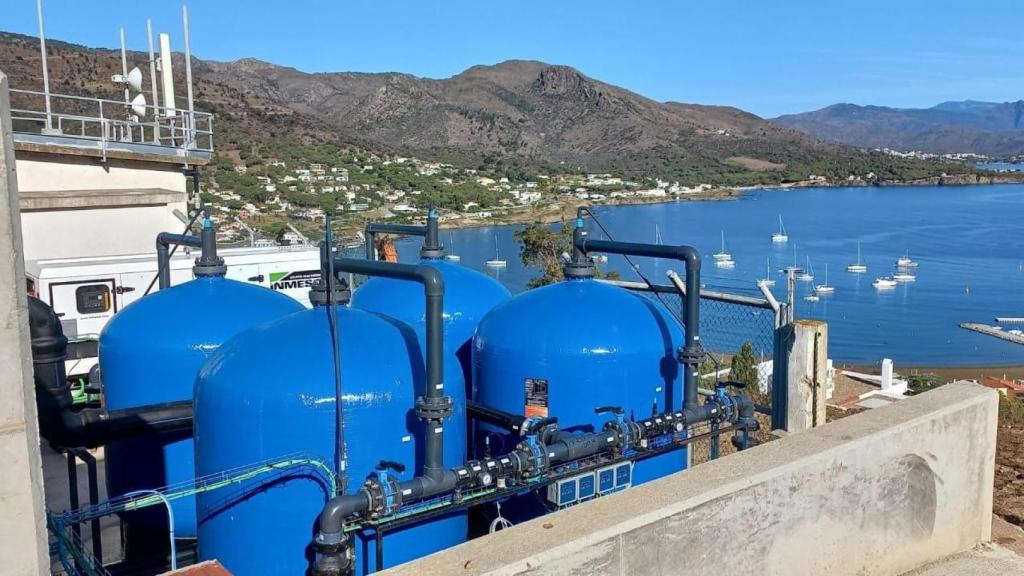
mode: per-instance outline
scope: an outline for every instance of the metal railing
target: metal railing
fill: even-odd
[[[90,147],[100,150],[105,159],[107,150],[125,150],[182,156],[194,156],[209,157],[213,151],[213,115],[205,112],[190,112],[150,104],[133,106],[123,101],[14,89],[10,89],[11,115],[15,141],[24,141]],[[145,114],[139,117],[134,108],[144,109]]]

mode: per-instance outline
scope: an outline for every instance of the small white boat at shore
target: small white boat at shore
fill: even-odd
[[[873,287],[879,290],[883,290],[892,289],[896,287],[898,283],[897,281],[890,277],[878,277],[872,284]]]
[[[772,234],[771,239],[773,243],[784,243],[788,242],[789,237],[785,230],[782,219],[781,214],[779,216],[779,231]]]
[[[846,269],[848,272],[855,273],[863,273],[867,272],[867,266],[861,262],[861,244],[858,240],[858,250],[857,261],[848,265]]]

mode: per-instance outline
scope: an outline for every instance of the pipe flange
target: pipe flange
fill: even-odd
[[[309,299],[312,306],[316,307],[328,305],[330,301],[328,288],[322,279],[317,279],[312,286],[309,293]],[[339,280],[334,283],[333,300],[335,305],[344,305],[348,304],[351,298],[351,291],[344,280]]]
[[[677,358],[680,363],[694,365],[698,365],[702,363],[706,360],[707,356],[706,352],[702,348],[692,349],[688,347],[680,347],[677,352]]]
[[[563,267],[563,273],[566,278],[574,278],[578,279],[587,278],[593,278],[596,274],[596,268],[591,258],[587,255],[584,262],[568,262]]]
[[[453,414],[453,399],[449,396],[433,397],[421,396],[416,399],[416,415],[422,420],[430,421],[432,420],[437,421],[447,418]]]

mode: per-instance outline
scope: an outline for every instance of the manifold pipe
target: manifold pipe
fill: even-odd
[[[441,256],[440,252],[443,248],[439,241],[437,215],[435,209],[429,208],[426,224],[422,226],[379,223],[368,223],[364,228],[365,242],[365,255],[367,260],[376,260],[375,242],[377,234],[382,233],[409,236],[417,236],[424,237],[424,241],[420,256],[431,258],[437,258]]]
[[[684,297],[684,345],[680,352],[680,360],[684,367],[684,407],[692,410],[698,406],[697,376],[702,352],[699,339],[699,309],[701,256],[696,248],[684,245],[677,246],[597,240],[589,239],[585,234],[576,233],[573,241],[574,249],[584,254],[596,252],[634,256],[672,259],[682,262],[685,267],[685,279],[686,293]]]
[[[158,285],[161,290],[168,288],[170,285],[170,245],[183,245],[195,248],[201,248],[203,242],[200,236],[185,235],[166,232],[163,232],[157,235],[156,242],[156,246],[158,270]]]
[[[28,297],[29,318],[36,398],[42,435],[56,444],[67,447],[91,447],[103,445],[112,440],[130,437],[141,433],[191,431],[193,418],[192,401],[185,401],[108,411],[93,409],[74,410],[70,387],[67,381],[64,364],[67,354],[67,340],[63,333],[59,318],[47,304],[34,297]]]
[[[334,271],[413,281],[423,284],[426,306],[426,390],[423,399],[417,399],[417,412],[426,423],[427,428],[423,476],[434,478],[443,474],[443,415],[437,414],[428,415],[419,408],[442,410],[446,403],[450,414],[451,399],[444,394],[443,373],[443,306],[445,289],[442,272],[432,266],[393,263],[338,257],[333,258]]]

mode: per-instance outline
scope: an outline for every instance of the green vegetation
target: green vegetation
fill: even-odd
[[[572,227],[563,221],[559,230],[554,230],[548,225],[537,223],[531,224],[514,233],[514,238],[521,243],[520,258],[524,266],[535,267],[541,271],[541,275],[530,280],[527,287],[531,289],[564,280],[562,254],[572,254]],[[616,272],[603,273],[599,268],[597,276],[614,279],[619,277]]]
[[[755,355],[753,346],[750,341],[746,341],[742,345],[739,351],[732,359],[729,380],[745,384],[747,388],[752,390],[757,388],[757,359]]]
[[[1004,395],[1000,395],[999,404],[999,421],[1001,425],[1024,426],[1024,401],[1018,398],[1012,398]]]
[[[932,374],[915,374],[908,377],[908,395],[915,395],[937,388],[945,383],[936,376]]]

